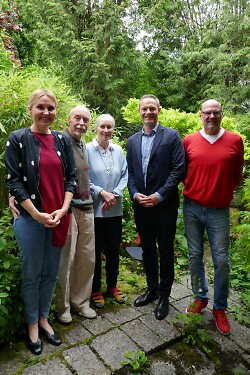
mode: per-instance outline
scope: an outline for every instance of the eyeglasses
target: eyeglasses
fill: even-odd
[[[220,116],[222,113],[223,112],[219,110],[217,111],[202,111],[202,113],[206,116],[211,116],[213,114],[215,116]]]

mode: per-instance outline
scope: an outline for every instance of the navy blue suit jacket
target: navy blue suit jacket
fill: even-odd
[[[146,187],[145,188],[142,166],[141,144],[142,138],[142,131],[140,131],[129,138],[127,144],[127,155],[128,171],[129,175],[128,180],[128,187],[132,201],[135,193],[139,192],[148,195],[158,192],[164,199],[165,202],[167,200],[178,199],[178,185],[181,181],[184,175],[184,151],[182,141],[177,131],[171,128],[164,127],[159,124],[154,140],[147,169]]]

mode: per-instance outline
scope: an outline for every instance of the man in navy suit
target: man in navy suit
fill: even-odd
[[[160,112],[160,104],[158,98],[151,94],[142,96],[139,102],[139,111],[143,124],[142,130],[130,137],[127,144],[127,157],[129,177],[128,186],[133,205],[136,226],[140,236],[148,289],[145,294],[138,297],[134,302],[134,307],[143,306],[154,300],[159,299],[155,312],[156,319],[163,320],[169,313],[169,298],[174,278],[174,252],[173,245],[176,229],[176,222],[179,203],[178,186],[184,174],[184,152],[181,138],[175,129],[163,127],[158,121],[158,116]],[[160,281],[158,274],[158,250],[160,257]]]

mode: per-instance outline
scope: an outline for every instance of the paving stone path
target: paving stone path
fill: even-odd
[[[237,375],[250,374],[250,329],[239,324],[233,317],[229,310],[228,315],[231,325],[232,334],[226,337],[217,332],[211,312],[212,308],[211,302],[202,315],[202,326],[208,334],[213,348],[210,352],[202,342],[191,345],[187,344],[180,330],[173,323],[177,314],[184,313],[187,306],[192,300],[192,295],[189,282],[189,277],[185,276],[180,283],[174,284],[170,300],[170,314],[162,321],[156,320],[153,312],[156,302],[140,308],[134,308],[132,304],[122,305],[109,305],[97,313],[98,317],[93,320],[84,319],[78,315],[74,315],[73,321],[68,327],[55,323],[54,325],[63,337],[63,344],[59,347],[55,347],[45,342],[42,356],[33,356],[27,349],[24,343],[14,343],[8,350],[4,348],[7,357],[0,362],[0,375],[14,374],[35,375],[87,375],[132,374],[131,367],[122,365],[121,361],[125,359],[124,353],[129,350],[134,354],[139,349],[144,351],[148,358],[147,366],[139,374],[162,375],[180,375],[184,374],[203,375],[217,374],[222,375]],[[239,304],[237,293],[231,293],[230,298],[230,305]]]

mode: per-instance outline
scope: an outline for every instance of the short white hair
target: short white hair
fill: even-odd
[[[77,106],[71,109],[69,113],[69,118],[70,118],[72,114],[78,110],[83,110],[88,112],[90,120],[91,118],[91,114],[89,109],[84,105],[77,105]]]
[[[113,127],[115,127],[115,119],[109,114],[102,114],[96,118],[95,122],[95,126],[97,127],[99,126],[101,121],[105,119],[107,119],[111,121]]]

